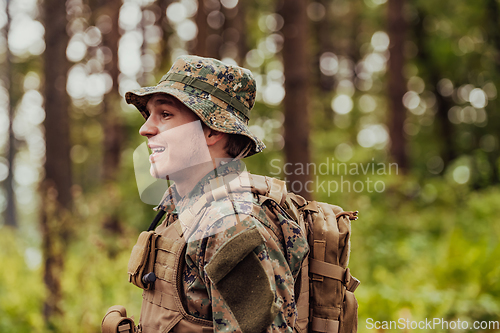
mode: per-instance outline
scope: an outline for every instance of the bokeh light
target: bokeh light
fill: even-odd
[[[331,76],[335,75],[338,71],[339,64],[337,56],[333,53],[329,52],[324,52],[320,57],[320,69],[321,71],[324,75]]]
[[[470,170],[468,166],[462,165],[457,167],[453,170],[453,179],[459,184],[464,184],[468,182],[470,177]]]
[[[43,38],[45,30],[42,24],[38,21],[32,19],[27,15],[21,14],[13,17],[9,33],[8,40],[9,48],[13,54],[20,57],[24,57],[28,55],[41,55],[45,49],[45,43]]]
[[[364,128],[359,132],[357,136],[357,140],[359,145],[365,148],[369,148],[373,147],[381,149],[386,145],[389,139],[388,132],[384,125],[380,124],[374,124],[368,126]]]
[[[119,23],[121,28],[125,30],[131,30],[135,29],[140,22],[142,18],[142,13],[139,4],[132,2],[127,2],[122,5],[120,10],[119,19]]]
[[[482,108],[486,106],[488,101],[486,93],[481,89],[479,88],[473,88],[469,94],[469,100],[472,106],[476,108]]]
[[[371,112],[375,110],[377,106],[377,103],[374,97],[368,94],[363,94],[359,99],[359,107],[362,112],[367,113]]]
[[[371,39],[371,44],[374,50],[378,52],[383,52],[387,50],[389,46],[390,42],[389,36],[388,36],[386,32],[382,31],[378,31],[373,34],[373,35]]]
[[[446,78],[442,78],[438,83],[437,88],[440,94],[443,96],[447,97],[452,95],[454,90],[454,87],[452,81]]]
[[[350,160],[353,156],[353,149],[351,145],[347,143],[341,143],[335,148],[334,153],[335,157],[339,160],[343,162],[346,162]]]
[[[344,94],[340,94],[338,95],[332,99],[331,106],[334,111],[339,114],[346,114],[350,112],[352,110],[353,106],[353,102],[350,96]]]

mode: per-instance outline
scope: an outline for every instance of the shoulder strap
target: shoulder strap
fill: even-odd
[[[280,205],[284,205],[287,197],[287,191],[285,182],[275,178],[265,176],[255,175],[247,173],[252,192],[271,199],[275,201]]]

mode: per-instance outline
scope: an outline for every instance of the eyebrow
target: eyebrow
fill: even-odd
[[[171,105],[175,105],[175,103],[171,98],[167,98],[163,97],[155,100],[155,106],[158,105],[167,104]]]
[[[175,106],[175,102],[172,98],[166,97],[159,97],[161,98],[157,98],[154,102],[154,107],[159,106],[157,105],[162,105],[166,104],[168,105]],[[150,112],[152,111],[146,106],[147,111]]]

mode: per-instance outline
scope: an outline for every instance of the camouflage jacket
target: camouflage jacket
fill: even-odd
[[[249,192],[232,194],[231,200],[226,197],[214,202],[197,217],[195,228],[191,228],[188,235],[182,280],[186,309],[189,314],[212,321],[214,326],[214,332],[240,332],[239,324],[229,305],[222,296],[220,291],[207,275],[206,267],[217,252],[235,236],[246,232],[252,228],[256,228],[265,241],[254,250],[267,276],[274,296],[274,304],[280,308],[271,325],[267,328],[267,332],[292,332],[297,318],[297,310],[294,297],[294,280],[298,275],[302,261],[309,250],[307,240],[297,224],[281,215],[276,207],[260,205],[257,196]],[[182,198],[178,196],[174,184],[157,208],[165,210],[168,214],[162,223],[166,226],[174,222],[181,213],[197,201],[206,191],[210,191],[209,182],[216,177],[240,172],[240,162],[234,161],[222,166],[206,175],[189,194]],[[245,298],[244,291],[241,297]]]

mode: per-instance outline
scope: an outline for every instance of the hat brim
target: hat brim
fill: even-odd
[[[244,135],[250,138],[254,145],[245,156],[245,158],[261,151],[266,147],[264,143],[250,131],[245,121],[235,115],[236,111],[228,104],[214,96],[206,92],[179,82],[169,81],[162,81],[158,86],[145,87],[127,92],[125,95],[126,102],[137,107],[145,119],[149,118],[149,113],[146,107],[147,103],[153,94],[164,93],[175,97],[191,110],[210,128],[224,133]]]

